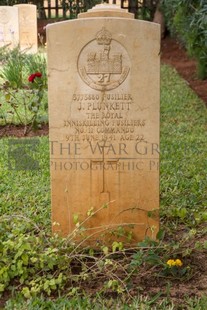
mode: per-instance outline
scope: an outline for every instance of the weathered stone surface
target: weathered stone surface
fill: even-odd
[[[20,41],[19,40],[20,49],[23,51],[30,53],[36,53],[38,49],[37,34],[37,9],[36,5],[26,4],[19,4],[14,6],[18,8],[19,14],[19,29],[20,33],[19,37]]]
[[[8,48],[12,49],[18,45],[19,41],[19,31],[18,14],[18,10],[16,7],[4,6],[0,6],[0,47],[8,46]]]
[[[91,235],[91,240],[100,240],[104,239],[100,232],[107,232],[107,240],[113,239],[117,240],[117,234],[114,238],[109,232],[123,225],[125,231],[132,232],[132,243],[142,239],[147,235],[154,238],[159,228],[159,219],[153,212],[159,208],[159,136],[160,50],[160,29],[158,24],[123,18],[112,18],[98,17],[96,18],[86,18],[49,25],[47,29],[48,64],[49,90],[49,113],[51,157],[52,215],[53,231],[65,236],[71,233],[75,227],[74,220],[79,222],[83,221],[94,212],[93,216],[85,222],[84,226],[88,229],[83,235]],[[102,208],[104,204],[108,208]]]

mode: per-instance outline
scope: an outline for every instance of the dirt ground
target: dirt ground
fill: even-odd
[[[196,71],[196,61],[194,60],[189,58],[184,48],[176,40],[177,39],[170,38],[169,36],[162,40],[161,49],[161,60],[162,62],[170,65],[175,68],[182,77],[187,81],[189,85],[198,95],[205,103],[207,107],[207,79],[202,81],[197,78]]]

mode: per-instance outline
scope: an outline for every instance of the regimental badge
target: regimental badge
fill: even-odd
[[[87,85],[93,89],[101,91],[111,90],[116,88],[124,82],[128,75],[130,70],[130,62],[128,54],[124,47],[117,41],[112,39],[112,34],[103,27],[96,35],[96,38],[87,44],[81,51],[78,58],[78,71],[81,78]]]

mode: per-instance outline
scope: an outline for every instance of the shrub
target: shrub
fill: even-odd
[[[0,77],[8,81],[13,85],[18,88],[22,88],[23,84],[23,78],[24,58],[22,53],[20,51],[18,47],[13,50],[5,53],[4,58],[2,61],[3,65],[3,67],[0,74]]]
[[[41,72],[44,79],[44,83],[46,87],[46,59],[44,55],[38,54],[27,54],[23,52],[20,51],[19,46],[11,51],[8,51],[4,53],[4,57],[2,60],[3,67],[0,73],[0,77],[3,78],[4,81],[8,81],[13,88],[23,88],[24,86],[24,80],[27,80],[27,77],[33,72]]]
[[[24,135],[28,134],[30,130],[38,128],[40,124],[49,120],[46,113],[47,107],[46,91],[47,89],[46,60],[45,56],[42,54],[26,54],[20,51],[18,47],[13,50],[5,53],[2,62],[3,66],[0,72],[1,83],[0,88],[1,93],[0,114],[0,119],[5,125],[13,122],[24,125]]]
[[[161,0],[161,7],[165,17],[166,24],[171,33],[172,34],[176,34],[181,41],[185,46],[190,56],[194,57],[197,61],[197,71],[199,79],[203,79],[207,78],[207,6],[206,1],[202,0],[191,0],[187,1],[183,0]]]
[[[47,108],[47,104],[43,104],[43,99],[45,92],[45,88],[44,83],[42,79],[42,72],[36,72],[31,74],[28,78],[28,83],[31,83],[27,87],[26,85],[24,89],[20,89],[16,88],[8,82],[4,83],[0,89],[4,94],[5,101],[9,107],[8,113],[16,116],[18,123],[24,126],[24,135],[26,136],[31,130],[31,129],[35,130],[39,127],[41,123],[48,121],[48,118],[42,114]]]

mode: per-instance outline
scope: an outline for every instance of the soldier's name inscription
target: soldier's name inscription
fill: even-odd
[[[132,110],[133,104],[133,99],[131,94],[127,93],[108,93],[105,92],[101,93],[91,94],[92,93],[84,94],[73,94],[72,99],[73,111],[83,112],[87,119],[124,119],[126,116],[125,112]]]

